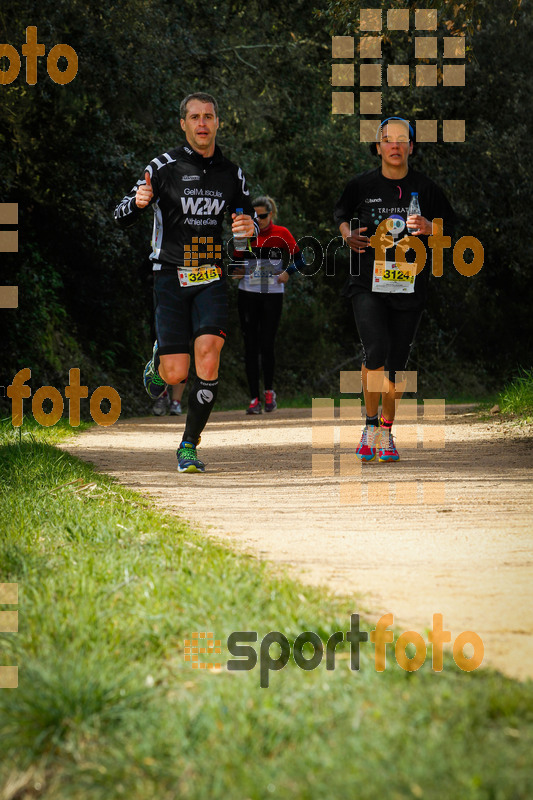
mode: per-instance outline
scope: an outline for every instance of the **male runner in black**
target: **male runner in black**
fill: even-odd
[[[231,212],[233,235],[253,238],[259,231],[242,170],[223,156],[215,141],[219,123],[217,101],[207,93],[193,93],[183,100],[180,107],[180,123],[188,142],[151,160],[142,177],[115,209],[115,220],[124,227],[131,224],[148,205],[152,205],[154,216],[151,259],[154,272],[155,325],[157,336],[151,361],[145,366],[144,383],[149,396],[155,400],[164,392],[168,384],[175,385],[187,377],[190,363],[189,350],[191,337],[194,341],[196,378],[190,387],[185,431],[177,452],[178,472],[204,472],[204,463],[198,459],[196,449],[216,399],[220,356],[227,330],[227,303],[226,284],[222,274],[222,225],[225,212]]]
[[[402,395],[401,382],[396,387],[397,373],[404,370],[426,301],[429,274],[432,269],[428,238],[433,232],[433,219],[443,219],[444,236],[450,236],[456,217],[442,190],[424,174],[412,169],[408,162],[414,146],[414,132],[407,120],[393,116],[380,123],[370,150],[381,157],[381,166],[357,176],[348,182],[335,208],[334,218],[346,243],[356,253],[360,254],[358,274],[351,275],[344,293],[351,298],[356,324],[363,347],[362,378],[366,412],[366,423],[355,455],[364,462],[373,461],[377,456],[380,462],[399,461],[399,456],[391,432],[397,405]],[[395,247],[386,249],[385,261],[378,260],[369,239],[383,219],[395,246],[407,233],[420,239],[427,255],[427,263],[417,275],[416,264],[402,268],[395,261]],[[412,193],[418,193],[421,214],[407,216]],[[412,249],[404,256],[406,261],[414,262],[414,253]],[[378,408],[380,393],[382,397],[382,415],[378,422]],[[352,227],[352,220],[359,220],[357,227]]]

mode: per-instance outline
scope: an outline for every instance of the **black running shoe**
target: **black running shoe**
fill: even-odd
[[[155,358],[158,347],[157,339],[154,344],[153,352],[151,360],[146,364],[143,375],[143,380],[146,391],[152,400],[156,400],[167,390],[167,385],[161,377],[155,368]]]

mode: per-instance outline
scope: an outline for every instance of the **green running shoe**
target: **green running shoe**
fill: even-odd
[[[182,441],[177,451],[178,467],[177,466],[178,472],[182,473],[187,472],[191,473],[196,472],[205,472],[205,467],[203,462],[198,459],[196,449],[197,445],[184,441]]]
[[[157,339],[154,344],[152,357],[150,361],[146,364],[143,375],[143,380],[146,391],[151,399],[155,401],[166,391],[167,385],[160,376],[155,368],[155,359],[158,347]]]

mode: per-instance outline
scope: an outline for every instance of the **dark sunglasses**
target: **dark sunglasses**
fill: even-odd
[[[258,214],[257,213],[257,217],[260,219],[264,219],[268,217],[271,212],[266,212],[268,213]]]

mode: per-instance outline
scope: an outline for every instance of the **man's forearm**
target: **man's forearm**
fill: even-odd
[[[136,196],[136,187],[134,187],[132,191],[124,197],[116,207],[114,213],[114,220],[122,227],[127,227],[135,222],[138,216],[143,211],[136,204],[135,200]]]

